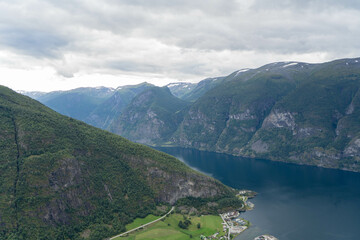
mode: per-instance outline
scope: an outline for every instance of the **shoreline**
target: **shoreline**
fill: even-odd
[[[248,200],[255,197],[257,194],[256,192],[249,190],[241,190],[236,195],[243,203],[238,209],[216,215],[220,217],[220,222],[218,222],[219,226],[221,223],[222,227],[212,227],[213,233],[204,235],[202,233],[199,237],[203,240],[213,239],[224,240],[228,240],[236,238],[238,236],[251,226],[251,223],[245,219],[240,217],[242,212],[246,211],[251,210],[256,206]],[[146,228],[148,226],[147,231],[153,231],[156,229],[151,229],[153,224],[156,224],[171,214],[175,209],[174,205],[170,211],[161,217],[155,220],[137,227],[125,232],[109,238],[109,240],[122,239],[122,237],[126,237],[133,233]],[[270,235],[262,235],[255,238],[257,240],[276,240],[278,239]],[[200,216],[200,218],[208,216],[217,216],[211,214],[207,215]],[[200,229],[200,223],[197,228]],[[189,232],[191,237],[193,233]],[[188,216],[191,221],[191,217]],[[167,226],[170,226],[169,222]],[[185,218],[183,214],[184,220]]]
[[[222,222],[224,232],[227,232],[227,238],[224,238],[229,240],[234,238],[243,232],[250,227],[251,223],[248,221],[242,218],[240,218],[241,213],[239,212],[244,212],[248,210],[252,210],[253,209],[255,205],[249,201],[247,200],[255,197],[257,193],[253,191],[249,190],[240,190],[238,194],[236,195],[242,202],[243,200],[243,205],[237,210],[219,214],[223,221],[223,224]]]

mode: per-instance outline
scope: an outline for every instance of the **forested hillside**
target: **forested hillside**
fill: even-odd
[[[28,97],[20,95],[5,87],[0,87],[0,239],[80,239],[84,236],[88,239],[100,239],[123,231],[125,225],[137,217],[144,216],[154,211],[158,204],[173,204],[179,199],[186,197],[199,197],[203,199],[224,199],[233,197],[233,190],[211,178],[193,171],[180,161],[168,155],[142,145],[136,144],[114,134],[90,126],[74,119],[61,115]]]

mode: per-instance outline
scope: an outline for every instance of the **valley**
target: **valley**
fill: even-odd
[[[25,1],[0,1],[0,240],[294,240],[355,240],[360,234],[360,1],[213,0],[209,1],[84,0],[68,1],[35,0]]]
[[[359,112],[360,67],[357,59],[343,59],[332,62],[320,64],[294,63],[272,63],[257,69],[240,70],[226,77],[206,79],[197,85],[173,84],[166,87],[157,87],[146,83],[114,89],[102,88],[86,88],[54,93],[24,93],[41,101],[68,116],[61,115],[39,103],[3,87],[0,92],[3,123],[2,129],[4,156],[2,182],[1,218],[2,236],[6,238],[21,237],[31,239],[41,239],[65,237],[72,239],[96,239],[113,236],[126,231],[126,225],[137,219],[156,213],[159,204],[175,205],[182,215],[174,215],[175,219],[196,216],[220,217],[227,227],[223,232],[208,229],[205,235],[195,228],[185,234],[176,227],[163,225],[167,215],[144,230],[126,235],[130,239],[146,238],[154,234],[159,238],[179,234],[179,239],[191,236],[208,237],[212,234],[217,234],[216,238],[229,238],[228,234],[242,233],[236,238],[256,237],[267,232],[268,227],[262,228],[243,226],[244,220],[226,220],[226,212],[245,206],[246,198],[236,197],[236,188],[256,189],[256,185],[246,185],[246,178],[241,185],[235,185],[225,179],[236,176],[228,170],[225,178],[211,179],[216,169],[198,173],[177,160],[183,158],[178,156],[173,157],[128,140],[152,146],[172,147],[164,150],[168,152],[179,147],[264,159],[359,172],[359,149],[360,126],[358,122]],[[261,220],[251,218],[251,213],[244,212],[241,217],[261,225]],[[90,123],[105,130],[90,127],[83,122]],[[205,218],[196,220],[200,225],[206,222]],[[226,163],[223,159],[220,167],[230,167]],[[281,237],[282,232],[274,231],[275,235]],[[208,159],[202,161],[211,164]]]
[[[74,212],[75,216],[63,213],[63,202],[55,202],[50,212],[45,214],[39,210],[26,221],[33,222],[40,217],[51,223],[66,224],[84,219],[78,230],[66,230],[77,236],[88,236],[84,239],[95,239],[101,236],[113,236],[117,233],[126,231],[124,225],[131,221],[151,214],[159,203],[175,204],[185,215],[193,212],[198,216],[204,214],[214,216],[243,205],[247,198],[236,199],[234,190],[196,173],[158,153],[147,153],[146,147],[134,145],[124,138],[154,147],[181,147],[230,154],[236,156],[256,158],[358,172],[360,168],[359,141],[360,133],[359,114],[360,66],[357,59],[341,59],[329,63],[313,64],[294,62],[274,63],[255,69],[239,70],[225,77],[206,79],[197,84],[176,83],[163,87],[157,87],[146,83],[113,89],[105,88],[85,88],[53,93],[25,93],[69,117],[62,117],[34,102],[39,110],[27,113],[34,121],[30,124],[20,115],[6,115],[15,135],[15,160],[14,199],[22,195],[18,188],[24,180],[23,169],[28,159],[44,164],[45,155],[58,162],[51,169],[50,187],[53,195],[62,194],[70,197],[65,203],[72,209],[76,209],[75,198],[68,194],[87,194],[92,185],[98,189],[102,187],[94,183],[82,189],[82,179],[94,179],[90,169],[99,166],[97,161],[103,158],[116,162],[118,158],[110,154],[110,149],[124,145],[119,150],[123,162],[121,166],[131,172],[122,176],[117,181],[131,177],[129,184],[139,183],[142,187],[138,189],[132,199],[145,199],[140,210],[130,204],[121,210],[115,210],[119,204],[128,202],[131,190],[124,185],[125,189],[110,190],[115,186],[103,179],[103,190],[99,196],[107,196],[109,203],[88,201],[89,206],[106,205],[106,209],[94,207],[88,212]],[[130,234],[129,239],[146,237],[166,232],[179,233],[179,239],[201,232],[188,232],[183,236],[179,229],[163,225],[163,221],[152,223],[150,228]],[[86,220],[88,216],[104,211],[112,217],[100,217],[109,220],[120,216],[115,212],[135,208],[117,227],[111,222],[100,224]],[[56,131],[53,125],[46,123],[41,127],[36,126],[38,111],[44,116],[50,115],[61,129],[73,126],[83,128],[71,132]],[[74,184],[81,190],[77,192],[60,186],[57,177],[69,174],[73,179],[63,185]],[[35,148],[26,145],[24,136],[34,128],[40,130],[31,138],[44,143],[41,148],[31,140]],[[243,232],[246,227],[234,227],[239,223],[235,222],[233,227],[227,224],[226,234]],[[14,223],[25,205],[20,200],[14,201],[15,210]],[[251,228],[240,235],[257,237],[265,232]],[[64,144],[70,148],[59,148],[54,136],[64,136]],[[75,118],[106,130],[86,130],[86,125]],[[108,139],[116,139],[109,131],[121,136],[115,143],[107,144]],[[10,113],[16,113],[16,107],[5,102],[5,109],[11,109]],[[85,159],[90,164],[93,157],[95,166],[83,168]],[[44,208],[41,201],[36,200],[39,209]],[[144,154],[145,160],[138,159],[139,153]],[[46,197],[48,190],[43,186],[43,193]],[[119,162],[110,167],[118,169]],[[117,195],[121,201],[112,202]],[[218,232],[218,237],[229,237]],[[95,144],[99,137],[104,140]],[[109,168],[100,168],[110,173]],[[74,148],[75,143],[83,147]],[[213,168],[207,175],[215,173]],[[10,99],[6,93],[3,99]],[[39,182],[47,178],[40,177]],[[138,178],[139,173],[145,176]],[[148,155],[155,158],[149,160]],[[21,101],[29,102],[28,98]],[[35,184],[34,189],[40,188]],[[68,142],[69,137],[74,140]]]
[[[83,108],[83,117],[78,119],[120,135],[130,140],[152,146],[165,146],[184,147],[248,157],[261,158],[273,160],[360,172],[360,125],[358,120],[360,116],[359,90],[360,86],[360,59],[342,59],[320,64],[311,64],[300,62],[281,62],[271,63],[256,69],[245,69],[237,71],[225,77],[209,78],[196,84],[174,83],[162,88],[147,84],[128,86],[114,90],[113,96],[105,94],[83,93],[88,97],[78,101],[84,104],[94,95],[92,102],[98,101],[98,96],[106,96],[107,100],[95,107]],[[39,98],[39,93],[27,93],[31,96],[49,106],[54,103],[70,109],[54,108],[60,112],[74,118],[72,107],[65,104],[69,91],[54,99],[49,100],[54,93],[48,93]],[[74,94],[80,90],[73,90]],[[133,92],[128,96],[128,91]]]

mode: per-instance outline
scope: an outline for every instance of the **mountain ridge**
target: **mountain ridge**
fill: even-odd
[[[352,171],[360,171],[360,126],[356,119],[360,118],[358,103],[358,90],[360,86],[360,58],[353,59],[342,59],[320,64],[312,64],[300,62],[278,62],[268,64],[256,69],[245,69],[236,71],[222,79],[221,83],[210,89],[191,104],[182,112],[181,121],[173,135],[161,142],[148,142],[147,144],[159,146],[179,146],[219,152],[248,157],[252,157],[332,168],[336,168]],[[136,141],[130,133],[127,137]]]
[[[129,139],[156,146],[180,146],[244,156],[311,165],[354,171],[360,171],[359,163],[360,159],[360,128],[357,120],[360,116],[358,110],[360,58],[340,59],[325,63],[285,62],[270,63],[255,69],[240,69],[224,77],[205,79],[181,94],[181,98],[189,102],[188,106],[176,112],[176,121],[168,121],[168,116],[160,116],[138,126],[129,120],[134,116],[140,116],[155,106],[148,105],[145,109],[135,108],[128,112],[126,119],[119,114],[118,120],[112,122],[111,130],[119,134],[124,134]],[[171,125],[172,130],[164,134],[159,133],[159,125],[155,121]],[[132,126],[138,132],[131,132],[118,131],[116,124],[123,126]],[[172,96],[168,95],[163,101],[171,101]],[[142,136],[146,141],[140,140],[138,136]],[[186,85],[180,84],[180,88]]]

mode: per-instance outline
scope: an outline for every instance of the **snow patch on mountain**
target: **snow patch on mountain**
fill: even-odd
[[[235,77],[239,75],[240,73],[245,72],[251,69],[247,68],[246,68],[244,69],[238,70],[236,73]]]
[[[167,87],[175,87],[181,85],[181,83],[170,83],[172,84],[168,84]]]
[[[290,63],[283,66],[283,68],[287,68],[288,67],[297,65],[299,63],[292,62],[294,63]]]

